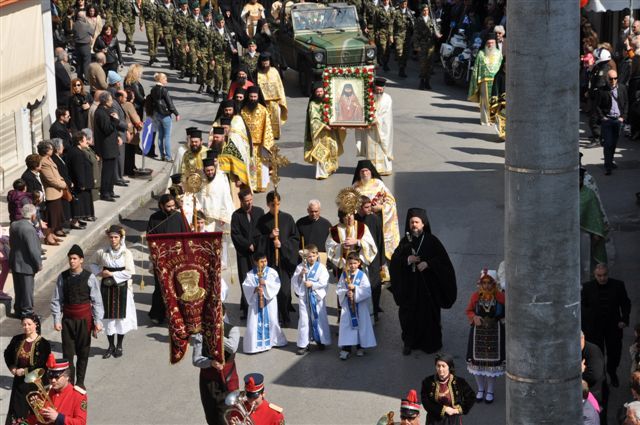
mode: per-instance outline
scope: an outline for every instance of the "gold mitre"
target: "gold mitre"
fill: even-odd
[[[348,214],[355,214],[361,206],[360,195],[359,191],[351,187],[341,189],[336,198],[336,203],[338,210]]]

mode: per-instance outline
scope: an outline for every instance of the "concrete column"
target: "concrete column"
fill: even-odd
[[[580,350],[579,338],[580,324],[578,144],[579,124],[578,99],[579,33],[579,7],[577,1],[533,0],[509,0],[507,8],[507,99],[508,111],[505,162],[505,256],[508,287],[506,312],[507,330],[507,424],[582,424]]]

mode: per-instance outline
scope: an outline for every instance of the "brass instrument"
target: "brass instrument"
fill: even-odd
[[[26,396],[27,402],[31,408],[39,423],[47,423],[46,419],[41,415],[40,411],[46,407],[53,407],[54,405],[49,396],[48,393],[42,384],[42,378],[46,371],[42,368],[38,368],[24,375],[24,383],[34,383],[39,389],[29,392]]]
[[[378,421],[376,425],[395,425],[394,418],[394,413],[393,411],[389,411],[388,413],[381,417]]]
[[[260,265],[258,265],[257,274],[259,280],[258,287],[259,288],[264,289],[264,285],[260,284],[260,280],[264,278],[264,267]],[[260,291],[259,296],[259,306],[261,310],[265,307],[265,302],[264,293]]]
[[[236,390],[228,394],[225,399],[225,404],[230,407],[224,412],[224,420],[226,425],[254,425],[254,423],[250,417],[254,409],[253,404],[250,409],[247,409],[245,403],[247,399],[245,391]]]

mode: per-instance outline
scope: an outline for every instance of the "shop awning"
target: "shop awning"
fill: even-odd
[[[630,0],[589,0],[589,3],[585,6],[585,10],[595,12],[615,11],[619,11],[627,8],[631,8],[631,4],[632,4]],[[640,2],[640,0],[635,0],[636,7]]]

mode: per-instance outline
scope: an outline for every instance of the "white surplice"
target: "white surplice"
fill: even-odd
[[[285,346],[287,342],[286,338],[280,327],[278,320],[278,303],[276,297],[280,289],[281,283],[278,275],[276,271],[269,267],[265,267],[264,274],[265,286],[263,287],[264,291],[264,307],[262,311],[264,318],[261,324],[259,320],[259,298],[258,293],[254,290],[259,286],[256,269],[249,271],[242,285],[243,292],[248,303],[247,325],[245,335],[243,341],[243,353],[256,353],[268,350],[275,346]],[[268,326],[266,322],[268,319]]]
[[[206,218],[205,230],[208,232],[219,231],[229,231],[232,213],[235,209],[229,188],[230,187],[228,177],[223,171],[217,171],[213,180],[209,181],[205,178],[201,189],[197,197]]]
[[[298,298],[299,304],[299,314],[297,344],[299,348],[307,347],[313,334],[310,314],[312,313],[310,309],[308,294],[308,289],[311,289],[316,299],[316,311],[318,315],[317,323],[319,340],[315,342],[327,345],[331,343],[331,338],[326,308],[324,301],[327,293],[329,274],[325,266],[318,259],[313,266],[308,267],[309,272],[306,279],[313,283],[311,288],[306,288],[303,278],[304,263],[298,265],[291,280],[295,294]],[[313,272],[312,271],[314,267],[318,268]]]
[[[345,268],[345,259],[343,255],[343,248],[342,243],[346,240],[347,230],[345,224],[339,223],[337,226],[337,232],[339,241],[334,240],[330,231],[325,244],[328,260],[332,262],[339,270]],[[363,223],[365,230],[359,242],[359,255],[364,267],[368,266],[374,259],[378,251],[377,247],[368,227]],[[352,237],[357,238],[357,230],[358,222],[356,222],[349,231]]]
[[[358,325],[355,329],[352,324],[349,308],[348,288],[345,279],[345,273],[343,272],[338,283],[336,291],[341,308],[340,319],[339,338],[338,343],[340,347],[359,345],[363,348],[376,347],[376,341],[371,320],[369,306],[369,300],[371,297],[371,289],[369,279],[363,271],[359,270],[356,275],[359,275],[359,282],[356,286],[355,291],[355,297]],[[355,276],[351,279],[354,284],[358,280]]]
[[[392,100],[391,95],[384,93],[374,102],[376,103],[375,122],[370,128],[356,129],[355,134],[356,139],[357,155],[371,160],[377,171],[382,175],[390,175],[392,172],[393,150],[393,123]]]

